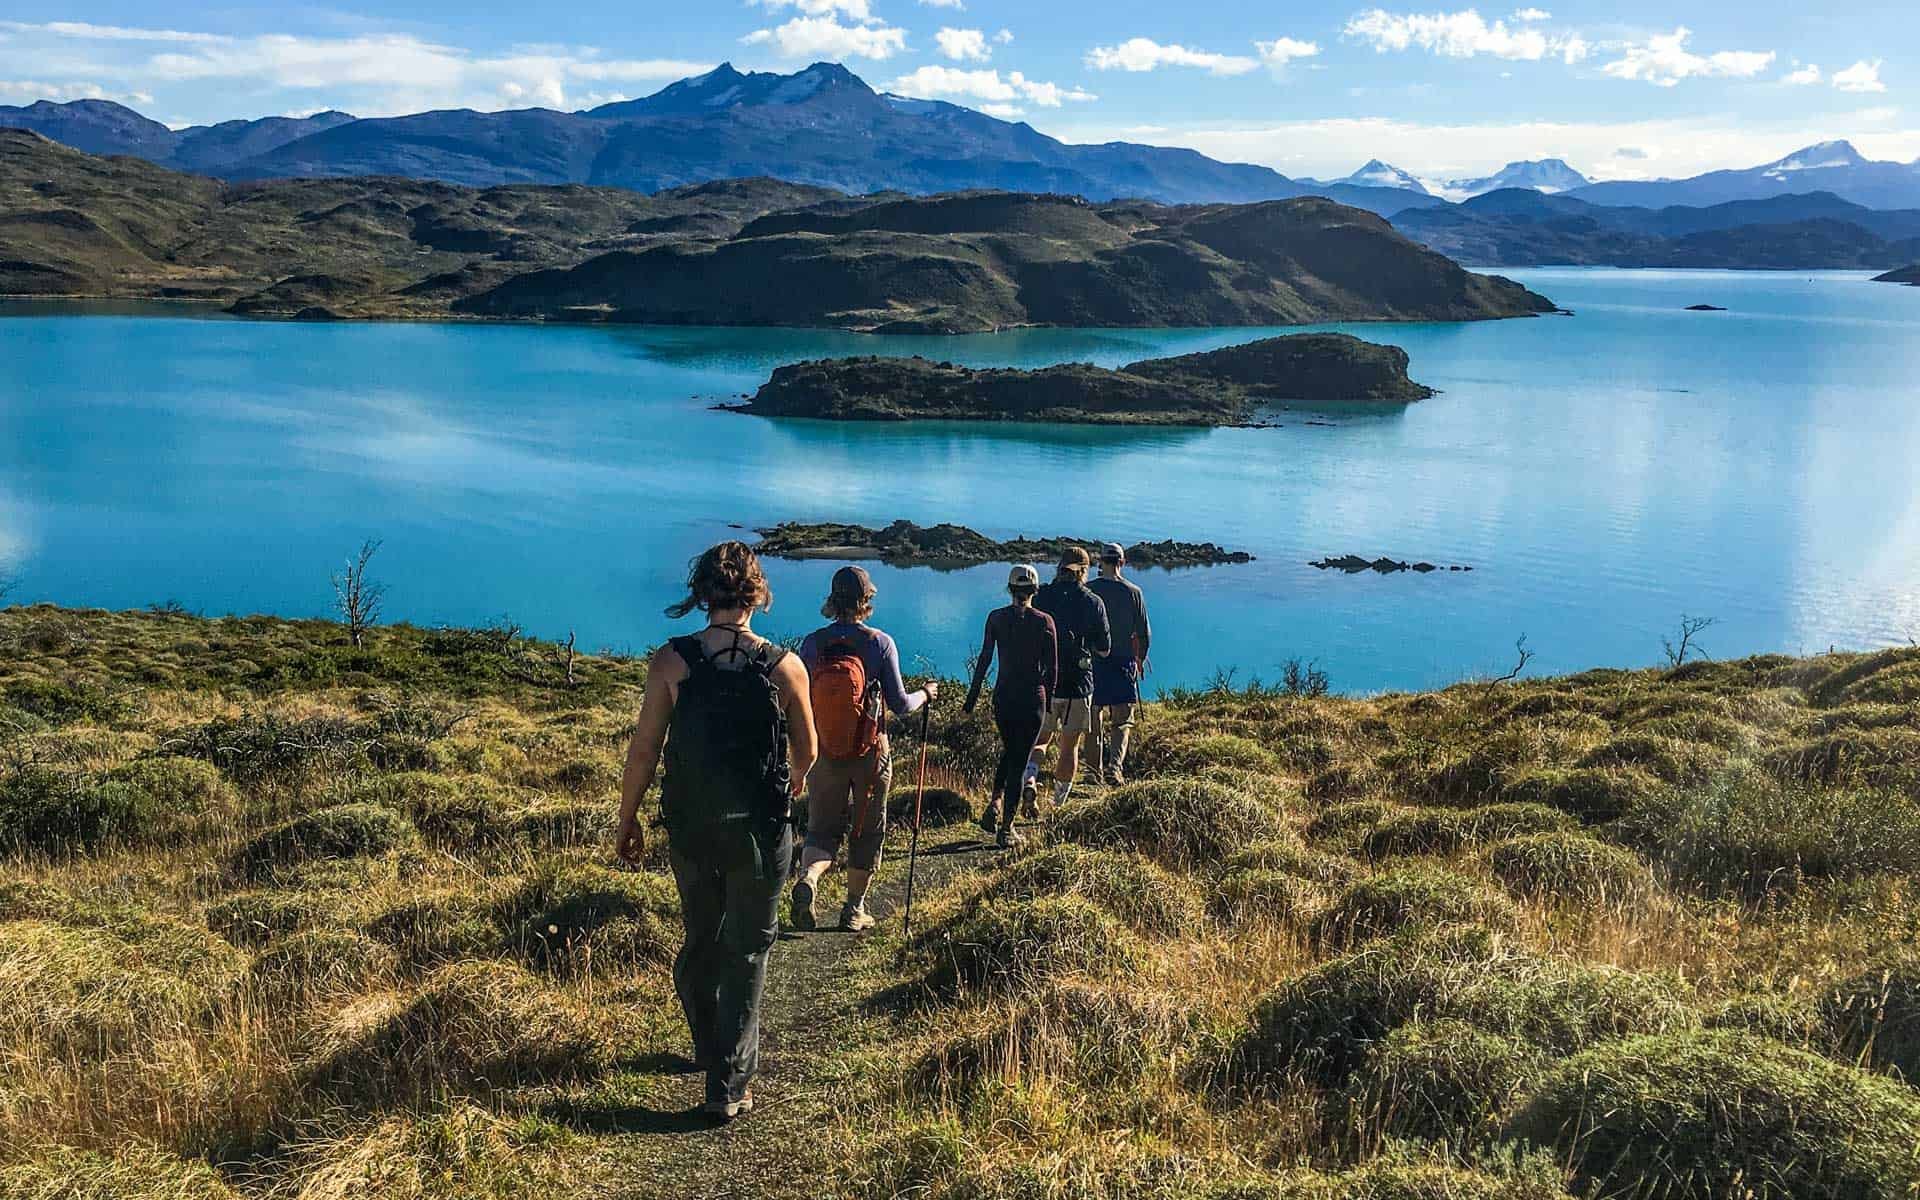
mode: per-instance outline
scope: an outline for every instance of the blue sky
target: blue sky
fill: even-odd
[[[1920,120],[1909,112],[1920,76],[1911,2],[1799,5],[1626,2],[1466,7],[1355,3],[1307,7],[1234,0],[774,0],[574,0],[562,5],[443,0],[331,7],[260,3],[189,4],[171,0],[9,0],[0,23],[0,104],[105,95],[174,125],[331,108],[378,116],[438,107],[580,107],[643,94],[727,59],[743,69],[791,70],[817,59],[842,61],[877,87],[977,106],[1071,141],[1130,140],[1195,147],[1217,157],[1265,163],[1291,175],[1340,175],[1377,156],[1433,179],[1486,172],[1511,158],[1561,156],[1597,177],[1653,177],[1768,161],[1809,142],[1846,136],[1875,158],[1920,158]]]

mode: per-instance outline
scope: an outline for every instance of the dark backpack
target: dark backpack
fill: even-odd
[[[662,791],[662,819],[670,834],[688,834],[742,821],[756,832],[789,819],[791,775],[785,710],[771,674],[787,652],[767,644],[752,652],[730,651],[746,658],[741,669],[721,669],[706,652],[698,637],[679,637],[670,643],[687,665],[688,677],[680,686],[669,726]]]

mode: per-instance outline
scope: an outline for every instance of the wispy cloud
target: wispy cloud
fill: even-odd
[[[1796,61],[1792,70],[1782,78],[1781,82],[1793,86],[1805,86],[1819,84],[1823,79],[1822,69],[1816,64],[1801,64]]]
[[[1483,55],[1515,61],[1537,61],[1555,56],[1569,63],[1583,61],[1591,52],[1591,44],[1578,33],[1552,33],[1533,26],[1551,15],[1535,8],[1514,15],[1522,24],[1509,26],[1504,20],[1487,21],[1475,10],[1435,13],[1395,13],[1377,8],[1357,13],[1344,25],[1343,35],[1370,44],[1378,53],[1401,52],[1417,49],[1442,57],[1469,58]]]
[[[1315,57],[1321,53],[1321,47],[1315,42],[1299,40],[1288,37],[1282,37],[1269,41],[1260,41],[1255,43],[1260,59],[1278,73],[1294,60]]]
[[[1843,91],[1859,93],[1882,93],[1888,89],[1879,76],[1884,61],[1877,59],[1870,62],[1864,60],[1834,74],[1833,86]]]
[[[1601,67],[1606,75],[1621,79],[1647,82],[1663,87],[1673,87],[1683,80],[1696,77],[1752,78],[1767,70],[1778,56],[1772,51],[1722,51],[1702,56],[1687,49],[1692,32],[1682,25],[1671,34],[1653,36],[1644,43],[1623,47],[1621,57]]]
[[[1177,44],[1162,44],[1144,37],[1135,37],[1113,46],[1095,47],[1085,55],[1085,63],[1094,69],[1145,72],[1165,67],[1199,68],[1215,75],[1239,75],[1255,70],[1260,64],[1255,58],[1196,50]]]
[[[1004,75],[996,69],[963,69],[929,64],[887,83],[887,90],[905,96],[928,99],[958,98],[979,101],[981,110],[1003,117],[1018,114],[1020,103],[1045,108],[1061,108],[1064,104],[1094,101],[1098,96],[1083,89],[1030,79],[1017,70]]]
[[[947,58],[956,61],[985,61],[990,58],[992,52],[983,30],[942,27],[935,35],[935,41],[941,54]]]
[[[821,16],[798,16],[777,27],[754,31],[740,40],[746,45],[771,45],[782,58],[840,60],[850,58],[885,60],[906,49],[904,29],[880,24],[843,24],[833,15]]]

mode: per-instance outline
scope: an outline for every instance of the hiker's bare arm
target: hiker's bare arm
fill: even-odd
[[[974,672],[968,696],[963,707],[965,711],[970,712],[974,709],[992,663],[995,642],[992,616],[988,617],[981,649],[976,659]]]
[[[685,675],[685,663],[670,647],[663,647],[651,658],[644,698],[632,732],[623,773],[615,838],[616,852],[624,859],[637,862],[645,853],[644,834],[639,815],[639,804],[655,779],[674,700],[674,690]]]
[[[806,669],[794,655],[787,655],[775,669],[774,678],[782,696],[786,711],[793,787],[797,796],[817,755],[817,742],[810,701],[810,691]]]

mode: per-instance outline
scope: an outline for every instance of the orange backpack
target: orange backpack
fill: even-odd
[[[811,677],[810,691],[814,720],[822,754],[841,761],[863,757],[875,749],[881,732],[877,709],[869,693],[877,687],[877,681],[870,684],[860,650],[848,639],[837,639],[822,650]]]

